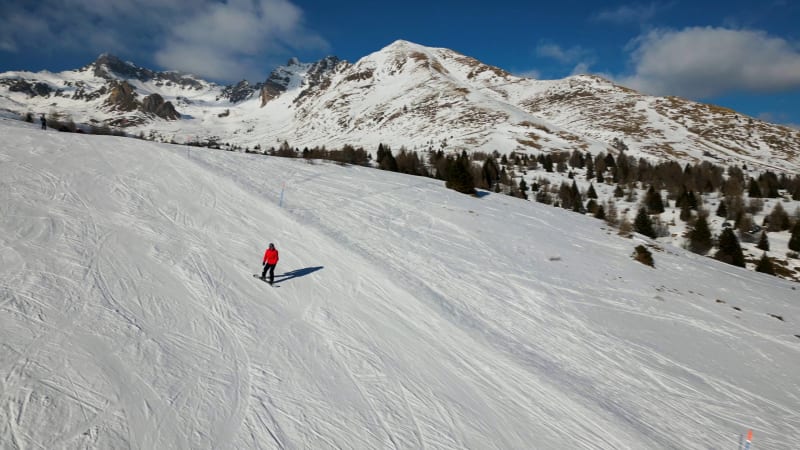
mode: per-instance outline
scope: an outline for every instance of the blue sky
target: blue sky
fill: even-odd
[[[570,0],[540,2],[508,0],[480,1],[425,1],[383,2],[356,0],[322,1],[298,0],[39,0],[34,2],[0,0],[0,70],[62,70],[78,68],[94,60],[100,53],[109,52],[146,68],[183,70],[218,82],[263,81],[272,69],[294,55],[307,63],[331,54],[353,62],[400,38],[433,47],[447,47],[514,73],[539,78],[560,78],[576,73],[594,73],[652,95],[675,95],[725,106],[756,117],[797,126],[800,120],[800,2],[792,0],[603,2]]]

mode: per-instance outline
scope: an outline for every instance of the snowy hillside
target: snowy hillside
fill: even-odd
[[[246,148],[275,148],[285,141],[297,148],[320,146],[339,147],[347,143],[374,151],[381,142],[399,149],[500,152],[607,151],[613,139],[623,139],[633,156],[694,162],[707,160],[726,165],[747,165],[754,168],[795,172],[800,170],[800,131],[750,118],[728,109],[675,98],[650,97],[594,76],[581,75],[558,80],[536,80],[520,77],[448,49],[428,47],[400,40],[351,64],[331,56],[315,63],[301,63],[295,59],[273,71],[264,82],[252,85],[245,81],[228,88],[172,72],[155,72],[105,55],[80,70],[58,73],[7,72],[0,75],[0,109],[18,115],[47,114],[85,124],[106,124],[122,127],[129,133],[167,142],[219,142]]]
[[[632,260],[633,247],[648,240],[621,238],[594,219],[504,195],[466,196],[444,188],[439,181],[362,168],[151,143],[132,139],[40,131],[23,122],[0,120],[0,443],[7,448],[736,448],[747,429],[754,430],[754,448],[793,448],[800,439],[800,297],[796,284],[720,263],[673,247],[653,248],[655,269]],[[275,288],[253,278],[269,241],[281,251]]]

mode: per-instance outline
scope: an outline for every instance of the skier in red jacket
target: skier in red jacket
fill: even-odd
[[[272,284],[274,279],[274,270],[279,260],[279,254],[273,243],[270,243],[268,248],[266,251],[262,262],[263,268],[261,279],[265,281],[266,274],[269,269],[270,274],[269,283]]]

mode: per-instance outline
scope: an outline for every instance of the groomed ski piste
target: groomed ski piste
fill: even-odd
[[[446,189],[440,181],[365,168],[161,144],[132,139],[41,131],[24,122],[0,121],[0,447],[14,449],[98,448],[168,449],[229,448],[471,448],[738,449],[747,430],[753,429],[753,448],[789,449],[800,443],[800,333],[800,285],[720,263],[671,246],[652,247],[655,269],[631,258],[635,245],[653,243],[644,237],[623,238],[593,218],[498,194],[470,197]],[[274,288],[254,278],[270,241],[281,251]]]

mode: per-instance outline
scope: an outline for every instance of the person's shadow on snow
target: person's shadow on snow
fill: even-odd
[[[302,277],[322,269],[325,267],[319,266],[317,267],[309,267],[286,272],[280,275],[276,275],[274,282],[281,282],[290,280],[294,278]]]

